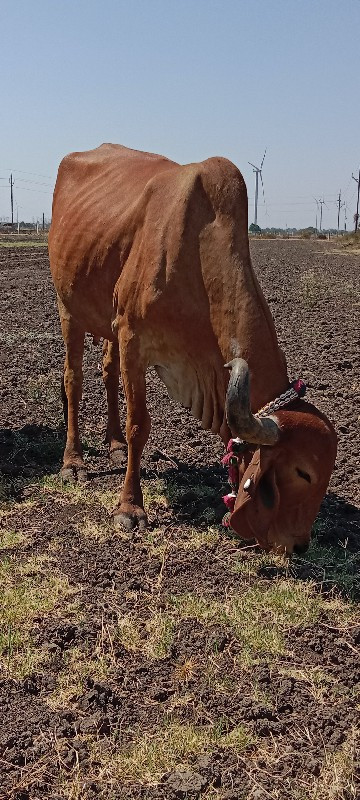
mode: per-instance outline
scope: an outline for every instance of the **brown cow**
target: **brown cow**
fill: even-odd
[[[206,429],[219,433],[226,444],[231,433],[252,444],[239,466],[240,487],[230,525],[243,538],[256,538],[265,548],[300,552],[308,546],[311,526],[327,487],[336,456],[336,435],[329,421],[313,406],[299,399],[287,409],[259,420],[252,414],[286,390],[289,384],[285,359],[279,347],[272,318],[251,265],[247,229],[247,195],[244,181],[237,167],[223,158],[212,158],[200,163],[180,165],[165,158],[106,143],[93,151],[69,154],[60,165],[54,195],[49,246],[51,269],[57,294],[62,330],[66,348],[64,383],[68,414],[67,439],[62,473],[64,477],[86,477],[78,428],[78,410],[82,389],[82,366],[85,331],[105,339],[103,371],[108,401],[107,439],[112,456],[120,461],[126,457],[126,443],[120,427],[118,407],[118,385],[120,369],[127,403],[126,441],[128,450],[127,471],[119,505],[114,512],[115,523],[129,528],[146,524],[140,480],[140,459],[150,431],[150,419],[146,405],[145,375],[148,365],[153,365],[168,389],[170,397],[188,407]],[[223,365],[232,360],[232,372]]]

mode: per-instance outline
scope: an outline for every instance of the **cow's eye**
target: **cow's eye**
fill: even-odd
[[[297,473],[299,476],[300,477],[305,480],[310,484],[311,484],[311,479],[310,475],[306,472],[300,469],[301,468],[296,468]]]

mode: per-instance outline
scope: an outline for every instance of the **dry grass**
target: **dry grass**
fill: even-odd
[[[26,538],[24,534],[14,530],[0,529],[0,550],[9,550],[24,542]]]
[[[341,247],[345,249],[356,253],[360,251],[360,229],[356,233],[354,232],[346,234],[338,238],[337,242]]]
[[[198,726],[172,721],[162,725],[155,730],[145,734],[140,731],[134,732],[131,744],[121,748],[111,749],[106,763],[103,750],[100,745],[98,757],[102,762],[97,779],[103,787],[124,783],[150,785],[156,785],[165,773],[175,770],[186,769],[191,766],[190,758],[204,752],[210,753],[217,748],[228,749],[240,754],[255,741],[240,724],[228,732],[221,721],[215,726]]]
[[[339,598],[326,598],[318,594],[311,583],[304,584],[296,583],[290,580],[277,580],[271,585],[266,587],[259,584],[245,585],[242,591],[229,593],[223,601],[207,596],[190,593],[162,598],[162,610],[158,609],[156,596],[147,606],[148,616],[146,622],[136,612],[118,617],[118,628],[115,637],[123,646],[131,651],[141,652],[149,658],[162,658],[169,654],[176,626],[184,619],[197,619],[205,625],[221,624],[232,629],[234,635],[242,645],[242,653],[239,659],[243,667],[250,666],[265,654],[274,658],[286,652],[285,637],[290,628],[315,623],[323,613],[334,617],[339,625],[355,617],[357,612]]]
[[[310,696],[314,698],[320,705],[324,705],[326,701],[329,702],[329,695],[337,693],[332,691],[336,684],[335,680],[328,671],[319,666],[314,666],[310,664],[305,664],[300,668],[290,666],[286,668],[282,666],[279,667],[280,674],[286,675],[304,683],[308,690]]]
[[[7,676],[14,678],[22,676],[37,666],[46,657],[45,653],[37,648],[31,637],[31,628],[34,617],[43,616],[53,610],[58,602],[63,601],[71,592],[67,578],[43,557],[33,557],[21,564],[8,560],[0,560],[0,667]]]
[[[359,773],[356,774],[359,754],[359,731],[354,728],[349,733],[347,739],[338,751],[330,754],[324,746],[324,757],[322,769],[318,778],[304,785],[297,796],[298,800],[357,800],[359,796]]]

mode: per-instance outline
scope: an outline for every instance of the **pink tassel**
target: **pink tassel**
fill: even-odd
[[[236,494],[233,492],[223,496],[223,501],[228,509],[232,512],[234,509],[236,498]]]

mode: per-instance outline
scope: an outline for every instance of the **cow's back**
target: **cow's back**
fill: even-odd
[[[111,333],[109,327],[113,289],[132,243],[133,230],[137,223],[137,210],[142,201],[146,185],[158,174],[163,171],[180,169],[179,165],[163,157],[134,150],[118,145],[104,144],[91,151],[71,153],[63,159],[59,167],[53,200],[52,221],[49,237],[49,250],[51,271],[58,295],[70,312],[76,316],[80,297],[89,309],[85,326],[92,333],[109,337]],[[95,313],[94,305],[98,307],[100,314]]]

